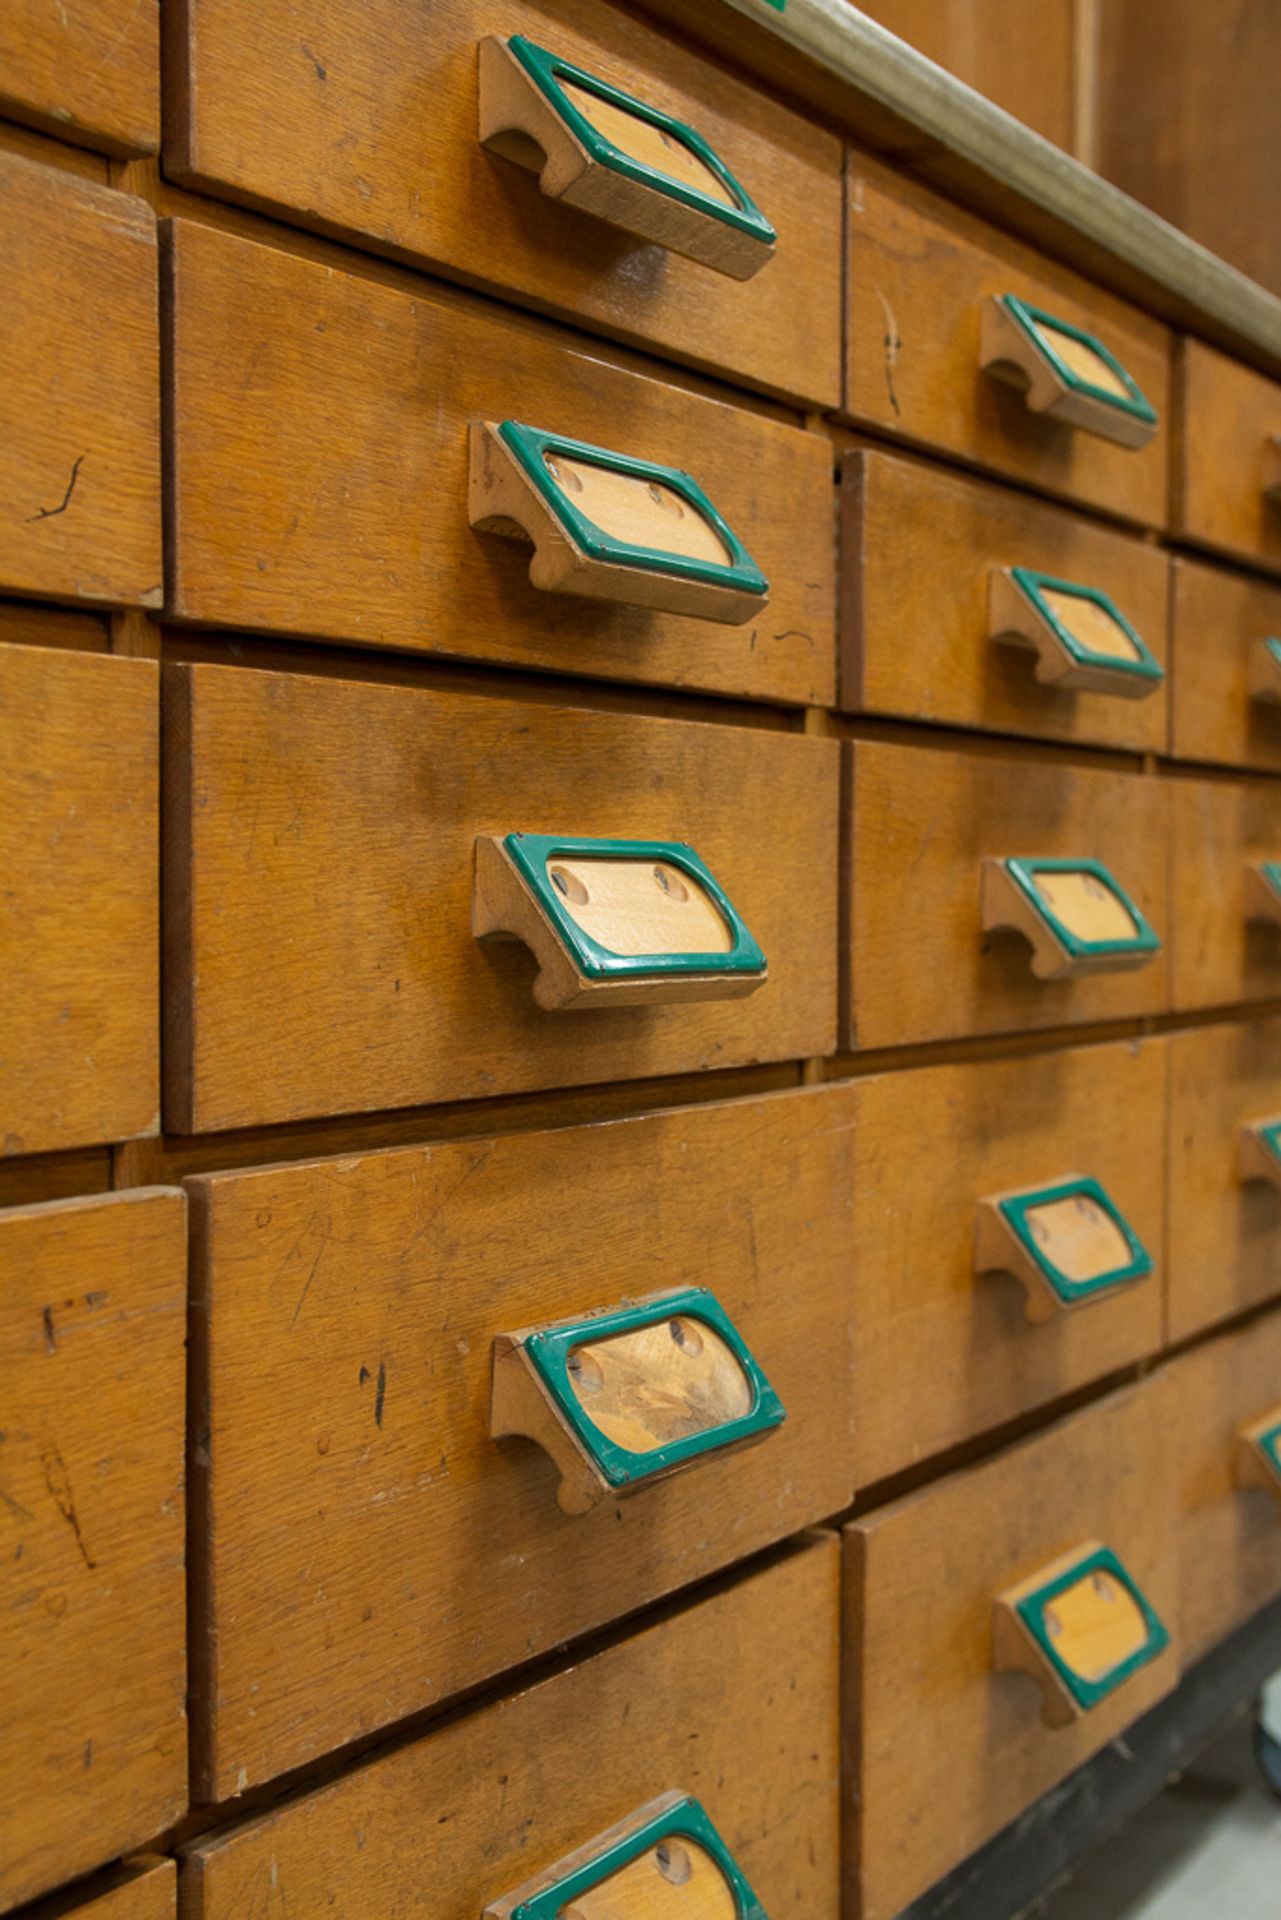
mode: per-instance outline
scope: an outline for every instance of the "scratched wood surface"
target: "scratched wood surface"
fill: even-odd
[[[830,700],[834,683],[834,558],[831,525],[831,450],[827,439],[610,364],[599,351],[576,351],[545,329],[441,292],[425,298],[183,221],[174,222],[170,609],[181,619],[799,702]],[[769,606],[748,626],[738,627],[538,592],[528,581],[531,546],[468,526],[468,423],[509,418],[693,472],[772,582]]]
[[[845,1530],[844,1628],[846,1769],[845,1836],[847,1910],[859,1920],[889,1919],[1110,1740],[1174,1685],[1179,1665],[1174,1645],[1070,1726],[1050,1728],[1041,1723],[1041,1691],[1027,1675],[992,1671],[992,1609],[995,1596],[1089,1539],[1111,1545],[1173,1635],[1177,1625],[1177,1574],[1168,1450],[1173,1408],[1159,1379],[1106,1399],[1034,1438],[857,1521]]]
[[[159,1105],[159,682],[154,663],[87,652],[0,643],[0,948],[5,958],[4,994],[0,1001],[0,1157],[51,1151],[156,1131]]]
[[[0,1617],[4,1624],[6,1679],[0,1694],[0,1909],[5,1911],[154,1837],[186,1805],[184,1521],[183,1484],[185,1285],[185,1201],[177,1190],[139,1189],[126,1194],[14,1209],[0,1216],[0,1395],[6,1431],[0,1453]]]
[[[433,1912],[468,1917],[665,1790],[678,1789],[699,1797],[772,1919],[808,1920],[837,1911],[838,1627],[839,1549],[827,1535],[793,1547],[768,1567],[538,1682],[239,1828],[194,1842],[185,1854],[184,1880],[203,1920],[232,1920],[261,1900],[296,1920],[319,1920],[338,1911],[404,1920],[423,1911],[424,1887],[430,1886]]]
[[[159,11],[157,0],[74,0],[8,0],[0,14],[0,113],[112,154],[158,150],[160,130]]]
[[[836,138],[660,34],[585,0],[434,0],[428,36],[417,0],[311,0],[304,23],[286,0],[260,0],[248,15],[234,0],[186,0],[173,21],[174,81],[166,101],[166,170],[171,178],[280,210],[293,221],[322,228],[687,361],[828,407],[839,400],[841,155]],[[518,32],[697,128],[771,219],[779,235],[776,257],[745,285],[542,196],[534,173],[479,147],[476,48],[481,37]]]
[[[1281,664],[1275,668],[1276,698],[1264,702],[1251,697],[1251,671],[1266,637],[1281,637],[1281,587],[1251,576],[1181,558],[1171,562],[1172,692],[1172,752],[1177,758],[1281,772]]]
[[[1256,778],[1248,781],[1175,779],[1169,782],[1171,1006],[1178,1010],[1227,1005],[1248,1000],[1274,998],[1281,994],[1281,927],[1274,921],[1248,919],[1247,869],[1252,862],[1281,860],[1281,790],[1275,782]]]
[[[1263,493],[1270,442],[1281,436],[1281,385],[1200,342],[1188,339],[1181,341],[1174,371],[1182,428],[1176,447],[1172,483],[1172,527],[1190,541],[1281,573],[1281,504]]]
[[[877,429],[1144,525],[1162,526],[1166,519],[1171,336],[1165,327],[1014,239],[878,164],[854,153],[849,160],[848,201],[846,414]],[[1161,416],[1161,427],[1147,447],[1137,453],[1028,411],[1020,392],[979,371],[979,316],[986,297],[1011,292],[1098,336],[1123,363]]]
[[[4,261],[4,298],[0,305],[0,363],[7,371],[0,394],[0,588],[52,599],[159,606],[161,597],[160,458],[156,226],[153,213],[141,200],[0,151],[0,256]]]

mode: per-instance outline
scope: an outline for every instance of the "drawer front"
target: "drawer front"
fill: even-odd
[[[0,896],[0,948],[5,954],[5,992],[0,1014],[0,1154],[29,1154],[155,1132],[158,1122],[159,1053],[158,772],[158,670],[151,662],[50,647],[0,644],[0,861],[6,877]],[[39,615],[26,616],[33,637],[44,630]]]
[[[143,1189],[126,1194],[15,1209],[0,1214],[0,1400],[6,1411],[4,1545],[0,1591],[6,1658],[5,1740],[0,1765],[0,1909],[5,1911],[148,1840],[171,1823],[186,1806],[184,1507],[185,1202],[177,1190]]]
[[[1178,758],[1281,772],[1281,587],[1184,560],[1172,562],[1172,748]]]
[[[194,1843],[184,1873],[207,1920],[227,1920],[244,1912],[245,1887],[273,1872],[293,1920],[319,1920],[333,1912],[404,1914],[420,1910],[428,1887],[432,1912],[475,1915],[667,1790],[687,1791],[700,1801],[769,1915],[811,1916],[836,1912],[839,1734],[837,1651],[839,1554],[834,1539],[825,1537],[792,1549],[772,1566],[591,1656],[230,1833]]]
[[[159,146],[159,9],[130,0],[94,0],[94,5],[64,12],[56,0],[6,0],[0,24],[0,110],[5,117],[29,122],[80,144],[113,153],[154,152]]]
[[[876,452],[860,452],[845,461],[842,492],[841,705],[845,710],[1146,751],[1165,749],[1168,701],[1162,679],[1143,675],[1144,697],[1052,683],[1032,648],[994,637],[1003,627],[989,606],[993,576],[1020,567],[1108,595],[1163,670],[1167,648],[1167,561],[1155,548],[1024,496]]]
[[[287,0],[263,0],[248,23],[235,0],[187,0],[174,27],[177,58],[185,72],[181,115],[166,133],[166,168],[171,177],[281,210],[302,221],[492,288],[628,340],[829,407],[839,399],[841,155],[839,141],[666,39],[588,0],[437,0],[427,36],[416,0],[328,0],[310,12],[305,47]],[[517,34],[687,124],[706,139],[777,230],[776,256],[746,284],[540,193],[537,173],[482,148],[478,140],[478,47],[484,37]]]
[[[845,1046],[869,1049],[963,1035],[1050,1027],[1159,1012],[1166,1002],[1163,951],[1133,970],[1057,980],[1033,975],[1030,942],[1014,931],[983,932],[983,863],[1017,856],[1100,860],[1163,940],[1168,929],[1164,786],[1148,777],[989,756],[859,741],[844,748],[851,757],[852,871],[847,880],[853,920],[847,942]]]
[[[80,1904],[64,1908],[67,1920],[174,1920],[177,1910],[177,1867],[173,1860],[161,1860],[141,1867],[118,1869],[119,1880],[106,1891]]]
[[[1178,1010],[1273,998],[1281,994],[1281,892],[1257,872],[1261,865],[1281,860],[1281,789],[1272,781],[1170,781],[1171,891],[1171,1006]]]
[[[994,1670],[995,1599],[1091,1540],[1103,1541],[1115,1552],[1171,1635],[1175,1626],[1177,1587],[1165,1403],[1159,1380],[1102,1402],[968,1472],[948,1477],[846,1529],[845,1642],[849,1798],[845,1809],[849,1912],[864,1920],[892,1920],[906,1905],[1124,1729],[1173,1686],[1178,1668],[1173,1644],[1133,1672],[1105,1699],[1066,1725],[1045,1725],[1039,1689],[1026,1673]]]
[[[1189,540],[1281,572],[1281,501],[1274,490],[1281,486],[1281,385],[1199,342],[1181,341],[1176,369],[1182,430],[1174,474],[1173,521],[1175,530]]]
[[[835,1041],[838,746],[790,734],[210,666],[170,669],[167,690],[172,913],[168,921],[166,1112],[173,1130],[188,1132],[823,1054]],[[535,1004],[530,954],[520,942],[478,943],[471,929],[477,836],[548,832],[689,843],[707,864],[765,953],[769,979],[749,999],[548,1013]],[[762,837],[753,795],[770,794],[771,832]],[[267,1063],[265,1033],[278,1036]]]
[[[172,612],[183,620],[712,690],[797,703],[831,701],[835,675],[831,452],[827,439],[570,350],[543,328],[448,295],[432,300],[184,222],[174,223]],[[746,626],[539,591],[530,585],[530,545],[471,529],[468,514],[468,426],[510,419],[692,473],[771,582],[766,608]]]
[[[864,1487],[1155,1352],[1162,1339],[1165,1060],[1161,1042],[1126,1043],[983,1064],[970,1063],[874,1076],[849,1087],[855,1154],[854,1189],[855,1378],[859,1382],[856,1457],[858,1484]],[[1054,1184],[1076,1174],[1095,1177],[1139,1239],[1153,1266],[1149,1277],[1101,1288],[1097,1296],[1034,1322],[1013,1265],[979,1270],[975,1239],[980,1205],[1004,1195]]]
[[[1029,248],[872,161],[850,157],[848,197],[846,414],[853,419],[1044,490],[1146,525],[1159,526],[1165,521],[1171,337],[1167,329]],[[1126,368],[1160,417],[1154,437],[1140,450],[1119,446],[1083,429],[1030,411],[1023,394],[980,368],[980,330],[986,301],[1010,293],[1097,337]]]
[[[9,371],[0,405],[0,588],[52,599],[159,606],[162,596],[157,275],[155,216],[143,202],[66,173],[0,153],[0,240],[8,265],[0,325],[0,361]]]
[[[1281,1482],[1242,1484],[1244,1430],[1271,1416],[1281,1423],[1281,1315],[1275,1312],[1251,1326],[1216,1340],[1175,1361],[1169,1369],[1170,1389],[1178,1409],[1175,1437],[1178,1478],[1177,1514],[1180,1587],[1180,1646],[1187,1663],[1199,1658],[1281,1592]]]
[[[848,1504],[853,1491],[850,1350],[843,1317],[850,1260],[850,1106],[841,1091],[813,1090],[586,1127],[405,1150],[194,1180],[198,1393],[210,1396],[211,1466],[198,1482],[210,1671],[197,1729],[197,1768],[212,1799],[273,1776],[627,1612]],[[504,1331],[555,1324],[683,1287],[709,1286],[784,1406],[785,1424],[749,1450],[706,1455],[675,1475],[572,1515],[559,1511],[554,1460],[530,1439],[490,1438],[493,1342]],[[566,1228],[576,1220],[576,1249],[566,1263]]]
[[[1183,1032],[1170,1036],[1170,1192],[1168,1230],[1168,1337],[1172,1343],[1281,1293],[1281,1191],[1245,1164],[1242,1133],[1248,1125],[1281,1117],[1281,1020],[1269,1019]]]

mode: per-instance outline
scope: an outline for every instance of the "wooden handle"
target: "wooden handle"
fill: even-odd
[[[644,1805],[512,1892],[486,1906],[481,1920],[766,1920],[765,1913],[734,1858],[699,1801],[687,1793],[672,1790]]]
[[[1237,1467],[1237,1484],[1245,1489],[1260,1489],[1268,1493],[1281,1511],[1281,1405],[1243,1428],[1238,1436]]]
[[[1252,861],[1247,864],[1245,880],[1245,912],[1247,920],[1281,926],[1281,861]]]
[[[1248,668],[1250,699],[1265,704],[1281,704],[1281,636],[1263,636],[1250,646]]]
[[[1129,969],[1144,965],[1161,949],[1159,939],[1133,901],[1102,863],[1089,859],[1010,857],[983,860],[981,880],[981,925],[985,933],[1011,929],[1030,941],[1032,970],[1038,979],[1049,980]]]
[[[580,1319],[497,1335],[494,1343],[490,1427],[492,1437],[524,1436],[542,1447],[559,1469],[558,1505],[568,1514],[584,1513],[603,1498],[622,1498],[707,1458],[755,1444],[783,1423],[786,1413],[763,1372],[713,1294],[702,1288],[683,1288]]]
[[[748,280],[772,258],[776,231],[722,159],[695,129],[519,35],[481,40],[479,52],[479,139],[486,148],[538,173],[541,193],[738,280]]]
[[[1139,1239],[1098,1181],[1088,1176],[1070,1175],[1050,1185],[1019,1190],[979,1201],[976,1223],[975,1269],[978,1274],[1000,1271],[1012,1274],[1023,1288],[1028,1320],[1044,1323],[1061,1313],[1105,1298],[1152,1275],[1152,1261]]]
[[[990,296],[983,304],[980,320],[980,365],[992,377],[1022,389],[1028,409],[1135,450],[1146,446],[1156,432],[1158,415],[1124,367],[1097,337],[1011,294]]]
[[[1240,1144],[1240,1171],[1243,1181],[1266,1181],[1281,1191],[1281,1116],[1246,1123],[1241,1127]]]
[[[1037,681],[1066,691],[1099,693],[1128,698],[1147,698],[1164,680],[1163,668],[1106,593],[1017,566],[989,572],[988,635],[993,641],[1028,648],[1035,654]]]
[[[1113,1551],[1096,1541],[1087,1542],[996,1597],[993,1614],[993,1664],[997,1671],[1020,1671],[1035,1679],[1042,1692],[1042,1719],[1049,1726],[1069,1725],[1114,1692],[1128,1677],[1169,1647],[1169,1633]]]

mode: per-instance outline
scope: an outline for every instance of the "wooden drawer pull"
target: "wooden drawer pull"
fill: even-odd
[[[985,933],[1009,928],[1023,935],[1032,945],[1031,967],[1037,979],[1050,980],[1103,972],[1126,970],[1146,964],[1160,949],[1161,942],[1136,905],[1102,863],[1091,859],[1008,857],[983,861],[981,889],[981,923]]]
[[[508,1895],[486,1906],[481,1920],[766,1920],[765,1912],[698,1799],[677,1790],[658,1797]]]
[[[1042,1719],[1049,1726],[1067,1726],[1110,1695],[1130,1676],[1169,1646],[1169,1635],[1151,1605],[1110,1547],[1089,1541],[998,1596],[993,1607],[993,1665],[999,1671],[1023,1671],[1038,1682],[1043,1696]]]
[[[1030,648],[1036,656],[1036,680],[1065,690],[1144,698],[1157,690],[1165,673],[1140,636],[1106,593],[1019,566],[993,569],[989,575],[989,637],[996,642]]]
[[[1281,704],[1281,637],[1268,635],[1251,644],[1249,658],[1249,696],[1254,701],[1267,704]]]
[[[1281,860],[1250,861],[1246,874],[1246,920],[1281,925]]]
[[[727,522],[689,473],[507,420],[500,424],[473,422],[470,430],[469,520],[477,530],[534,543],[529,578],[534,588],[740,625],[766,606],[770,584]]]
[[[1157,413],[1126,369],[1098,338],[1012,294],[989,296],[982,308],[980,330],[980,364],[984,371],[1004,382],[1024,389],[1027,408],[1132,449],[1142,449],[1152,438],[1159,422]]]
[[[539,964],[533,997],[543,1009],[648,1005],[750,995],[765,982],[769,971],[765,955],[703,861],[684,843],[598,839],[540,834],[513,833],[477,838],[472,928],[478,940],[514,938],[529,946]]]
[[[1041,1323],[1066,1310],[1109,1297],[1117,1291],[1152,1275],[1152,1259],[1131,1227],[1099,1182],[1090,1176],[1072,1175],[1050,1185],[1020,1190],[980,1201],[977,1215],[975,1265],[977,1274],[1000,1271],[1012,1274],[1023,1287],[1028,1320]]]
[[[1269,1493],[1281,1508],[1281,1407],[1273,1407],[1266,1415],[1252,1422],[1242,1429],[1238,1439],[1237,1472],[1238,1484],[1245,1489],[1258,1488]]]
[[[776,231],[708,142],[693,128],[517,34],[506,41],[494,36],[481,41],[479,61],[479,139],[486,148],[539,173],[541,192],[740,281],[751,278],[774,254]]]
[[[1281,1190],[1281,1116],[1248,1123],[1242,1125],[1240,1143],[1240,1162],[1241,1178],[1245,1181],[1266,1181]]]

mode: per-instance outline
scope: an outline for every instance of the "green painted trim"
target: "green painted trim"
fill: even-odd
[[[1164,670],[1137,632],[1105,591],[1065,580],[1021,566],[1013,566],[1010,571],[1015,585],[1043,619],[1047,622],[1070,657],[1078,664],[1157,682],[1165,678]],[[1084,645],[1043,599],[1046,589],[1096,604],[1121,629],[1135,650],[1135,659],[1127,659],[1103,653]]]
[[[1066,1304],[1073,1304],[1108,1290],[1150,1276],[1154,1265],[1144,1246],[1099,1182],[1091,1177],[1078,1177],[998,1201],[998,1210],[1057,1296]],[[1088,1197],[1104,1211],[1125,1239],[1131,1257],[1120,1266],[1083,1280],[1073,1280],[1052,1262],[1033,1234],[1028,1217],[1037,1208],[1075,1197]]]
[[[1257,1136],[1270,1154],[1281,1162],[1281,1118],[1259,1125],[1256,1130]]]
[[[506,41],[509,49],[568,128],[596,163],[772,246],[778,238],[775,229],[719,155],[695,129],[518,34]],[[714,196],[634,158],[603,135],[569,99],[560,83],[565,79],[609,104],[653,126],[691,151],[716,177],[737,203],[729,207]]]
[[[1256,1437],[1256,1445],[1264,1457],[1274,1474],[1281,1478],[1281,1419],[1271,1427],[1266,1429]]]
[[[1155,953],[1161,949],[1161,940],[1132,900],[1103,864],[1094,859],[1007,857],[1001,864],[1071,956],[1081,958],[1110,954]],[[1119,900],[1134,921],[1135,933],[1131,939],[1086,941],[1067,927],[1049,907],[1036,883],[1038,873],[1077,872],[1089,874]]]
[[[1153,426],[1158,423],[1158,414],[1127,370],[1098,337],[1012,294],[999,295],[1006,310],[1070,389],[1088,396]],[[1127,392],[1125,398],[1080,376],[1055,349],[1052,335],[1057,332],[1074,339],[1094,352],[1121,382]]]
[[[712,1292],[693,1286],[641,1305],[624,1307],[533,1332],[524,1345],[556,1405],[610,1487],[625,1488],[640,1484],[658,1473],[784,1423],[786,1411],[760,1367]],[[721,1337],[742,1369],[752,1389],[753,1403],[747,1414],[643,1453],[624,1448],[608,1438],[592,1421],[573,1390],[568,1364],[571,1352],[617,1334],[630,1332],[682,1316],[700,1321]]]
[[[1263,646],[1276,666],[1281,670],[1281,637],[1271,636],[1265,636],[1262,642]]]
[[[734,1899],[736,1920],[768,1920],[765,1911],[701,1803],[692,1796],[687,1796],[623,1838],[611,1844],[589,1862],[569,1872],[564,1878],[515,1907],[511,1920],[558,1920],[566,1907],[666,1839],[685,1839],[708,1854],[726,1881]]]
[[[636,458],[507,419],[498,426],[498,435],[580,550],[593,559],[764,596],[770,584],[740,540],[693,477],[681,470]],[[616,539],[585,515],[556,482],[546,466],[546,457],[559,455],[638,479],[669,486],[712,526],[732,558],[725,564]]]
[[[766,968],[766,957],[730,900],[696,852],[685,843],[599,839],[513,832],[506,835],[503,845],[581,974],[591,980],[720,975],[762,975]],[[625,859],[670,863],[686,874],[709,896],[731,932],[732,945],[726,952],[693,952],[620,955],[600,944],[575,921],[547,872],[552,859]]]
[[[1273,860],[1258,863],[1257,871],[1274,894],[1281,898],[1281,861]]]
[[[1112,1550],[1105,1546],[1095,1550],[1064,1573],[1015,1604],[1018,1615],[1079,1706],[1087,1710],[1097,1705],[1138,1669],[1147,1664],[1169,1645],[1169,1634],[1143,1593]],[[1147,1642],[1098,1681],[1091,1681],[1076,1673],[1059,1654],[1045,1624],[1045,1611],[1057,1596],[1081,1580],[1098,1571],[1106,1571],[1124,1587],[1139,1608],[1148,1634]]]

